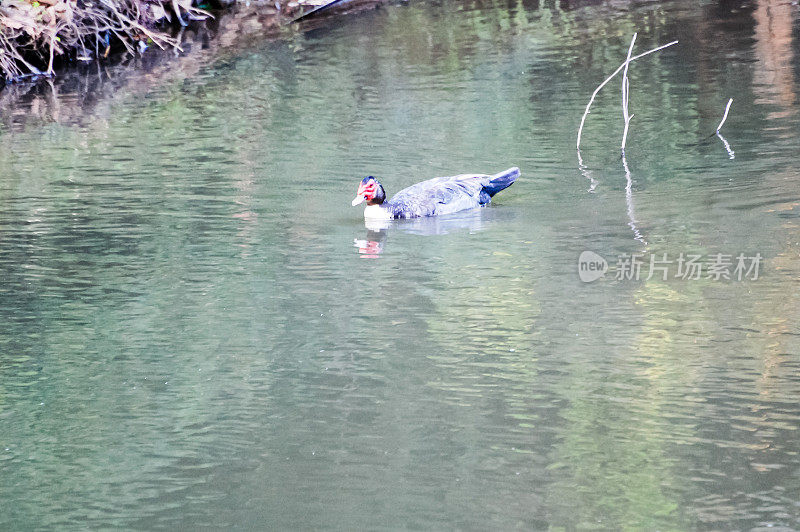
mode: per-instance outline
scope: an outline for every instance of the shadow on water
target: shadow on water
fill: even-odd
[[[123,95],[143,95],[164,85],[200,75],[209,64],[223,61],[242,50],[267,40],[290,39],[302,33],[310,35],[327,31],[336,24],[337,17],[347,17],[359,12],[370,10],[381,4],[381,0],[355,0],[332,12],[312,17],[300,23],[291,23],[270,6],[241,4],[210,19],[192,23],[187,27],[180,28],[174,36],[180,42],[181,50],[161,50],[153,46],[141,55],[112,57],[107,61],[79,62],[66,65],[57,70],[57,78],[9,84],[0,87],[0,124],[11,130],[20,129],[26,125],[54,122],[62,124],[82,124],[110,116],[109,107]]]

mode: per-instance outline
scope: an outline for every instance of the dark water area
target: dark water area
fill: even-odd
[[[798,6],[788,2],[523,2],[412,2],[282,31],[279,40],[252,39],[190,58],[163,58],[137,78],[108,71],[101,92],[55,84],[37,89],[1,109],[0,138],[0,530],[112,528],[137,529],[800,529],[800,262]],[[496,172],[519,165],[523,176],[486,208],[437,219],[370,225],[350,202],[363,175],[379,176],[389,195],[424,178],[468,172]],[[679,43],[630,66],[630,129],[624,161],[618,151],[623,128],[619,78],[601,91],[584,126],[579,165],[574,142],[591,91],[624,61],[633,32],[638,32],[635,54],[676,39]],[[580,280],[578,257],[586,250],[600,255],[610,269],[593,283]],[[734,100],[720,139],[713,135],[729,98]],[[690,255],[704,264],[697,279],[685,272]],[[641,261],[639,276],[629,268],[632,255]]]

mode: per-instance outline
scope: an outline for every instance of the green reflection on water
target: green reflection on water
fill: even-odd
[[[632,7],[444,2],[391,7],[278,41],[227,51],[200,71],[150,90],[120,92],[88,103],[63,89],[61,106],[86,105],[85,117],[39,124],[41,97],[19,104],[32,121],[2,134],[0,193],[0,426],[0,528],[71,527],[357,528],[745,528],[770,524],[797,527],[797,308],[793,295],[797,277],[796,75],[791,68],[796,10],[776,20],[762,2],[740,12],[682,2]],[[471,171],[496,171],[519,165],[524,175],[487,210],[433,225],[398,224],[379,234],[364,227],[359,210],[348,207],[359,176],[379,175],[390,193],[425,177]],[[587,248],[613,261],[621,253],[762,253],[767,259],[763,278],[752,282],[602,280],[586,286],[577,279],[576,258]],[[634,239],[627,214],[624,173],[616,152],[622,127],[616,87],[601,94],[584,130],[584,160],[599,184],[593,193],[578,168],[573,146],[580,114],[592,89],[618,65],[635,30],[642,49],[677,38],[682,45],[637,63],[631,73],[633,120],[627,156],[634,182],[631,199],[647,248]],[[711,134],[729,96],[735,100],[725,134],[737,152],[733,161]],[[359,253],[353,239],[374,241],[381,253]]]

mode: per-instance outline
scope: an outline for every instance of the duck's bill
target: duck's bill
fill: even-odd
[[[353,206],[359,205],[361,203],[365,200],[365,196],[361,195],[355,197],[351,204]]]

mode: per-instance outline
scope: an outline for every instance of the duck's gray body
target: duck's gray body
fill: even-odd
[[[514,167],[494,175],[480,174],[466,174],[435,178],[418,183],[402,190],[386,201],[379,205],[372,206],[373,209],[379,208],[385,212],[384,216],[388,218],[413,218],[448,214],[488,204],[496,193],[510,186],[520,175],[519,169]],[[365,215],[370,215],[365,210]]]

